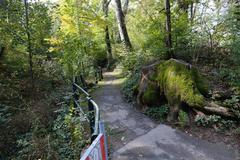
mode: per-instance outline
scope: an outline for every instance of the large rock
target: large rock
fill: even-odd
[[[139,84],[138,90],[137,101],[140,106],[151,106],[160,104],[166,99],[170,106],[170,112],[168,118],[169,121],[176,120],[178,116],[179,109],[181,108],[181,104],[186,104],[189,106],[197,108],[204,106],[205,102],[204,96],[208,93],[208,84],[206,80],[199,74],[196,68],[186,62],[174,59],[169,59],[171,60],[157,62],[149,66],[143,67],[141,75],[141,80]]]
[[[161,103],[164,99],[161,93],[160,92],[160,88],[157,82],[154,78],[155,75],[157,71],[157,68],[160,62],[157,62],[150,65],[143,67],[141,71],[141,78],[140,82],[138,86],[137,97],[137,102],[142,108],[143,109],[147,107],[150,107],[155,106],[161,104]]]

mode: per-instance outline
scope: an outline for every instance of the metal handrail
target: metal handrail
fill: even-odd
[[[90,97],[90,94],[81,87],[75,83],[72,83],[80,90],[88,97]]]
[[[84,114],[83,110],[82,110],[80,105],[79,104],[78,95],[77,97],[76,92],[77,88],[79,90],[86,95],[86,98],[89,104],[89,111],[91,112],[95,110],[95,113],[93,119],[91,116],[88,120],[90,123],[90,127],[92,127],[91,130],[92,137],[92,141],[96,138],[99,133],[99,124],[98,126],[100,119],[100,112],[99,107],[96,103],[92,98],[89,93],[77,84],[74,81],[73,83],[73,87],[77,87],[74,90],[74,103],[78,109],[79,108],[80,108],[80,112],[84,115],[85,119],[87,117],[86,114]],[[94,120],[94,123],[92,123],[92,120]]]
[[[100,119],[100,115],[99,106],[95,103],[96,102],[92,100],[90,96],[89,102],[90,100],[90,103],[92,103],[95,109],[95,117],[94,115],[95,118],[94,131],[93,135],[96,136],[98,135],[99,131],[98,132],[99,128],[98,130],[98,124]]]
[[[82,108],[80,107],[79,103],[75,100],[74,99],[74,104],[77,105],[77,109],[78,107],[80,111],[84,117],[84,119],[88,120],[86,121],[89,122],[90,122],[89,118],[87,116],[84,112]]]
[[[100,120],[100,112],[99,107],[96,102],[92,99],[91,95],[87,92],[87,86],[85,81],[82,75],[80,75],[79,78],[81,85],[82,86],[79,86],[78,79],[78,77],[74,77],[72,85],[73,89],[74,106],[75,110],[77,109],[81,112],[76,112],[74,113],[78,113],[81,117],[81,113],[83,115],[85,119],[89,122],[90,126],[91,136],[91,144],[90,146],[83,155],[80,160],[85,160],[89,159],[90,156],[97,156],[101,159],[109,160],[108,159],[108,152],[107,137],[104,126],[104,122]],[[87,99],[88,104],[88,108],[89,114],[85,114],[83,108],[81,107],[81,103],[86,101],[80,98],[80,93],[83,93],[85,98]],[[103,79],[102,70],[100,67],[100,73],[95,72],[96,79],[96,83],[102,79]],[[96,149],[98,153],[98,155],[94,155],[96,154]]]

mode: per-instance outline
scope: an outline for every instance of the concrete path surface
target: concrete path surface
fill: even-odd
[[[113,72],[108,72],[104,73],[104,81],[100,82],[101,88],[95,91],[94,96],[95,101],[98,103],[101,109],[101,118],[106,122],[108,130],[107,131],[110,137],[109,142],[111,150],[110,156],[112,160],[240,160],[237,156],[237,152],[228,148],[223,144],[213,144],[188,135],[163,124],[157,124],[139,111],[134,108],[134,106],[125,102],[122,96],[120,88],[123,79],[119,78],[120,70],[116,70]]]

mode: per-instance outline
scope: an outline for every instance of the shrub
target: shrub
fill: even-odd
[[[150,61],[151,57],[152,57],[150,53],[146,52],[142,52],[141,51],[137,52],[133,52],[126,55],[125,54],[125,59],[123,59],[121,63],[122,63],[123,69],[123,74],[127,76],[125,77],[128,77],[125,81],[122,87],[123,94],[127,101],[132,101],[134,98],[134,94],[137,89],[141,74],[141,69],[143,65]]]
[[[240,127],[239,127],[234,130],[234,134],[240,136]]]
[[[235,121],[222,119],[222,117],[221,116],[213,115],[208,116],[202,115],[204,116],[197,116],[195,119],[195,123],[199,126],[209,127],[213,127],[214,126],[217,131],[223,131],[227,129],[232,129],[236,127],[236,123]]]
[[[240,79],[239,81],[240,77],[240,69],[238,65],[237,67],[233,68],[227,67],[229,68],[222,68],[219,72],[219,77],[221,80],[226,82],[232,86],[239,86],[240,84]]]
[[[162,106],[148,108],[145,112],[146,115],[157,121],[164,122],[166,119],[169,111],[169,107],[166,103],[165,105],[160,105]]]
[[[56,111],[58,114],[51,127],[47,128],[42,127],[38,120],[31,126],[34,126],[30,131],[20,136],[17,142],[19,149],[16,159],[79,159],[81,150],[88,141],[88,139],[84,137],[84,132],[81,121],[79,116],[74,114],[73,110],[71,110],[72,104],[69,108],[69,106],[65,104],[60,109]]]
[[[188,115],[187,113],[181,110],[180,110],[178,118],[179,119],[179,123],[182,128],[184,128],[187,124],[189,122]]]
[[[129,102],[133,101],[134,99],[134,93],[136,92],[138,84],[140,78],[140,74],[141,73],[137,72],[131,75],[131,76],[127,78],[123,84],[122,89],[123,94],[125,99]]]
[[[202,115],[204,116],[198,116],[195,118],[195,122],[198,126],[202,126],[206,127],[213,126],[211,125],[218,123],[221,118],[220,116],[214,115],[206,116]]]
[[[224,106],[230,108],[231,111],[239,118],[240,118],[240,96],[237,94],[235,94],[231,96],[231,99],[226,99],[223,103]]]

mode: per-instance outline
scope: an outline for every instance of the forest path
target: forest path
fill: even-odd
[[[101,111],[101,118],[106,122],[107,130],[109,137],[109,143],[111,150],[110,156],[112,160],[237,160],[237,153],[227,148],[227,146],[221,143],[217,144],[213,144],[188,135],[180,131],[174,129],[166,125],[158,124],[154,122],[135,108],[134,106],[124,101],[120,90],[121,84],[125,79],[119,77],[121,70],[116,68],[114,72],[104,72],[104,80],[99,83],[101,87],[92,95],[100,107]]]

